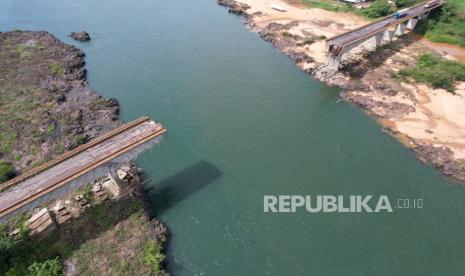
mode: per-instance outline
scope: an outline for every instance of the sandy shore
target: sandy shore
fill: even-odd
[[[434,51],[450,59],[461,60],[465,52],[459,47],[448,47],[429,42],[416,36],[409,36],[393,42],[388,49],[369,53],[364,51],[352,54],[346,61],[348,69],[337,72],[329,72],[325,67],[328,58],[325,39],[368,23],[365,19],[352,14],[337,13],[315,8],[308,8],[301,5],[291,5],[286,2],[278,0],[218,0],[219,4],[229,7],[231,12],[244,15],[252,31],[258,32],[263,39],[269,42],[296,61],[298,67],[320,80],[330,84],[340,86],[343,90],[342,96],[378,118],[381,124],[404,144],[413,149],[421,160],[435,166],[444,174],[465,182],[465,83],[458,83],[455,95],[442,89],[434,89],[424,84],[408,83],[392,78],[392,74],[403,68],[414,65],[419,54]],[[271,5],[283,6],[288,11],[282,12],[272,9]]]

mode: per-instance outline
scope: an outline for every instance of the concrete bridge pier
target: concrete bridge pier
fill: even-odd
[[[383,39],[384,35],[383,31],[372,36],[368,41],[369,41],[368,44],[370,48],[374,49],[379,46],[381,46]]]
[[[399,25],[398,23],[395,34],[397,36],[402,36],[405,32],[406,27],[407,29],[407,24],[400,23]]]
[[[413,18],[409,19],[409,20],[407,24],[407,27],[406,28],[410,30],[413,30],[418,22],[420,20],[417,18]]]
[[[328,68],[337,70],[338,68],[339,70],[339,65],[341,60],[341,56],[339,55],[335,55],[331,53],[328,59]]]
[[[383,40],[386,44],[390,44],[388,43],[392,42],[393,38],[394,38],[395,30],[392,30],[386,29],[383,34]]]

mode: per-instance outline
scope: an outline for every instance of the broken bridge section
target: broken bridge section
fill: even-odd
[[[151,120],[147,117],[143,117],[122,126],[49,162],[0,185],[0,221],[6,220],[14,214],[30,210],[53,199],[61,197],[92,181],[115,171],[123,163],[128,163],[133,160],[142,152],[159,143],[166,130],[162,125]]]

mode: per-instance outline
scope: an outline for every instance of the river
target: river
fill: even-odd
[[[337,101],[339,90],[316,81],[297,69],[294,63],[244,27],[242,18],[229,14],[214,1],[148,0],[122,1],[87,0],[71,1],[47,0],[1,0],[0,5],[0,30],[26,29],[50,31],[65,42],[75,45],[85,51],[90,85],[104,96],[118,98],[122,108],[122,119],[128,121],[146,114],[165,125],[169,132],[159,146],[143,154],[137,161],[153,179],[147,186],[154,210],[168,226],[171,236],[168,251],[168,269],[176,275],[460,275],[465,270],[465,189],[442,178],[434,169],[419,162],[410,151],[384,132],[374,120],[352,105]],[[388,195],[394,204],[397,198],[423,199],[423,209],[394,209],[394,213],[326,213],[312,214],[305,212],[273,214],[263,212],[263,196],[272,194],[328,195]],[[93,38],[90,43],[79,43],[67,37],[68,32],[87,30]]]

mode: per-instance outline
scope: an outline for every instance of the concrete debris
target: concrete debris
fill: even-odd
[[[48,209],[47,208],[43,208],[38,212],[33,215],[30,219],[26,221],[26,225],[31,231],[31,235],[46,233],[56,228],[55,222],[52,218]]]

